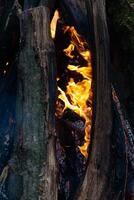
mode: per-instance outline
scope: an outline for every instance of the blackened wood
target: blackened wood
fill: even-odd
[[[3,69],[3,74],[1,69],[0,76],[0,116],[1,120],[0,129],[0,175],[2,170],[7,164],[12,152],[14,138],[15,132],[15,120],[16,94],[16,88],[17,90],[16,83],[16,62],[14,62],[13,64],[13,68],[11,65],[10,73],[7,69],[7,71],[4,75],[4,70],[6,69]]]
[[[65,22],[65,23],[70,25],[75,26],[75,27],[78,31],[78,32],[86,37],[87,40],[89,32],[89,27],[87,14],[86,1],[80,0],[75,1],[73,0],[61,0],[63,1],[59,1],[58,10],[60,11],[61,15],[63,18]]]
[[[24,3],[24,10],[25,10],[39,6],[40,0],[25,0]]]
[[[11,11],[14,4],[15,0],[9,0],[11,1],[6,0],[2,1],[2,0],[0,2],[0,31],[1,33],[4,29],[5,24],[8,16]]]
[[[0,127],[0,173],[1,173],[4,167],[9,164],[8,162],[11,157],[12,152],[13,148],[14,139],[16,135],[15,129],[16,123],[15,117],[16,101],[16,91],[17,87],[16,80],[16,76],[17,60],[16,51],[18,50],[19,30],[19,21],[15,15],[16,14],[12,12],[15,4],[15,1],[7,1],[9,2],[5,1],[0,2],[0,59],[0,113],[1,122]],[[0,199],[2,198],[3,200],[2,194],[3,192],[3,196],[7,196],[7,179],[3,188],[1,186],[1,190]]]
[[[38,7],[24,11],[21,20],[21,29],[22,37],[21,35],[22,48],[20,55],[18,70],[18,84],[17,107],[17,127],[18,137],[16,150],[14,153],[13,159],[17,157],[18,163],[17,172],[14,173],[23,176],[23,194],[21,199],[26,200],[37,200],[38,198],[48,200],[57,200],[57,192],[56,175],[57,173],[55,155],[55,121],[54,114],[55,96],[56,86],[55,61],[54,46],[50,34],[50,18],[49,9],[45,7]]]
[[[18,1],[10,1],[9,3],[5,1],[4,0],[3,7],[0,11],[0,49],[0,64],[3,68],[6,64],[6,62],[10,63],[11,64],[15,58],[14,58],[18,50],[19,38],[19,23],[18,12],[21,12],[20,5],[16,2]]]

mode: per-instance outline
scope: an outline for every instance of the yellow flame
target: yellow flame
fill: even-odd
[[[81,74],[82,76],[83,74],[83,77],[87,79],[92,80],[92,67],[91,66],[85,67],[81,67],[72,65],[68,65],[68,67],[67,68],[72,71],[75,71]]]
[[[54,16],[52,20],[50,25],[51,35],[53,39],[55,38],[56,30],[57,22],[59,18],[59,12],[56,10],[54,14]]]
[[[65,49],[64,50],[65,53],[68,57],[73,58],[74,58],[74,55],[70,54],[74,51],[75,46],[72,44],[71,44]]]
[[[85,66],[81,66],[69,65],[67,67],[69,70],[74,71],[81,74],[83,78],[83,80],[76,83],[73,78],[70,79],[66,87],[66,91],[64,91],[59,87],[58,86],[58,90],[60,93],[58,99],[62,100],[64,103],[64,109],[61,111],[63,112],[68,108],[72,110],[80,116],[85,119],[85,135],[84,139],[85,141],[83,145],[79,147],[80,150],[82,154],[86,157],[88,156],[88,149],[90,142],[91,127],[92,121],[92,98],[93,94],[91,84],[92,86],[92,71],[91,58],[91,54],[88,48],[87,49],[88,46],[86,42],[76,31],[73,27],[66,26],[63,30],[65,34],[67,32],[70,34],[71,38],[71,43],[67,48],[63,50],[68,57],[72,59],[74,58],[73,52],[75,48],[76,48],[79,53],[83,58],[86,62]]]

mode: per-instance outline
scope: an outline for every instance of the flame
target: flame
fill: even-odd
[[[73,78],[70,78],[70,79],[66,87],[66,91],[63,91],[59,86],[58,89],[59,93],[58,99],[60,99],[63,103],[64,101],[64,107],[62,111],[62,115],[67,108],[69,108],[70,109],[84,119],[85,119],[85,134],[84,141],[85,139],[83,146],[79,146],[79,148],[82,154],[86,157],[88,156],[88,149],[90,142],[91,127],[92,121],[92,99],[93,95],[92,88],[92,71],[91,58],[91,54],[88,48],[88,46],[86,42],[76,31],[74,27],[71,27],[67,26],[63,28],[64,33],[68,32],[70,34],[71,38],[71,43],[67,48],[63,50],[65,53],[65,55],[72,59],[76,59],[73,53],[74,49],[76,48],[79,53],[86,62],[85,66],[81,66],[81,65],[77,66],[73,65],[68,65],[67,67],[70,71],[74,71],[77,73],[81,74],[83,78],[83,80],[76,83]]]
[[[52,20],[50,25],[51,35],[53,39],[55,38],[56,30],[57,22],[59,18],[59,13],[57,9],[54,14],[54,16]]]
[[[74,52],[75,46],[72,44],[71,44],[65,49],[64,50],[65,54],[69,57],[73,59],[74,57],[74,55],[72,55],[73,50]]]
[[[59,94],[58,99],[56,103],[56,117],[61,118],[65,110],[68,108],[79,115],[81,117],[85,120],[85,131],[84,142],[83,146],[79,146],[79,148],[82,154],[86,157],[88,157],[88,148],[90,144],[91,136],[92,113],[92,100],[93,96],[92,85],[92,72],[91,55],[86,42],[77,32],[73,26],[64,26],[63,29],[63,34],[68,33],[70,36],[71,40],[69,46],[65,49],[63,51],[68,58],[73,60],[79,58],[75,55],[74,54],[75,49],[78,53],[84,60],[85,61],[83,65],[70,65],[70,64],[67,66],[68,70],[73,71],[79,74],[81,74],[82,78],[82,80],[77,82],[72,78],[70,78],[70,79],[66,86],[66,90],[64,92],[59,86],[58,88]],[[51,32],[52,38],[55,38],[56,29],[57,23],[58,18],[59,20],[59,14],[57,10],[56,10],[53,18],[51,24]],[[57,81],[61,80],[59,79],[61,78],[57,77]]]

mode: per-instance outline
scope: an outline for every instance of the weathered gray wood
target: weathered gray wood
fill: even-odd
[[[23,194],[21,198],[23,200],[37,200],[38,198],[48,200],[57,200],[57,194],[56,175],[57,173],[55,155],[55,125],[54,112],[56,84],[54,46],[50,34],[50,16],[49,9],[45,7],[38,7],[24,11],[21,18],[21,36],[22,48],[20,55],[18,70],[18,85],[17,108],[17,129],[19,136],[18,136],[16,153],[18,162],[18,166],[17,173],[23,177]]]

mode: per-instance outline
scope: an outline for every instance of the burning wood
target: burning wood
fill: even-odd
[[[39,2],[38,0],[32,2],[26,1],[24,7],[24,11],[21,18],[21,38],[18,37],[19,43],[20,39],[22,47],[19,58],[19,64],[17,68],[18,76],[17,82],[17,102],[17,111],[16,124],[18,136],[13,142],[15,142],[13,151],[10,154],[4,153],[10,150],[9,140],[11,135],[0,134],[7,140],[1,140],[3,144],[1,158],[4,154],[4,160],[0,166],[0,194],[4,197],[1,199],[8,199],[2,195],[6,185],[6,189],[10,199],[19,199],[17,192],[22,199],[62,199],[91,199],[95,200],[106,199],[114,199],[114,189],[117,182],[112,175],[117,173],[112,157],[112,147],[111,137],[113,133],[112,126],[111,103],[110,85],[108,73],[110,65],[108,39],[104,2],[98,1],[64,0],[55,4],[55,1],[47,1],[46,8],[44,5],[37,8],[27,9]],[[113,91],[113,96],[122,124],[120,126],[124,131],[126,138],[126,145],[130,162],[134,167],[134,139],[132,131],[128,121],[124,118],[117,95]],[[95,89],[96,93],[95,104],[95,116],[94,135],[92,143],[92,151],[87,164],[88,150],[90,143],[92,120],[93,93],[92,86],[92,63],[91,55],[87,41],[92,40],[93,46],[91,45],[94,54],[94,46],[96,51],[95,70]],[[2,78],[8,76],[8,69],[13,59],[4,59],[4,68],[2,68]],[[50,36],[50,19],[57,6],[64,20],[60,18],[58,11],[56,11],[51,24],[52,38],[55,38],[55,42],[56,52]],[[14,21],[9,14],[5,27],[10,29],[9,25]],[[55,52],[56,54],[58,63],[57,83],[58,87],[56,87],[56,77]],[[19,162],[15,164],[15,171],[11,169],[14,157]],[[54,107],[55,103],[56,92],[57,90],[56,114]],[[57,173],[56,155],[59,166],[59,173]],[[81,187],[75,197],[76,191],[81,182]],[[12,186],[15,182],[15,191],[12,192]],[[117,192],[121,192],[124,187],[120,187]],[[15,42],[16,34],[13,34],[13,40]],[[6,81],[9,93],[9,81]],[[8,91],[4,85],[4,92]],[[118,164],[118,158],[114,161]],[[118,179],[122,176],[117,174]],[[1,171],[8,162],[8,165]],[[7,110],[5,105],[3,110]],[[57,184],[57,174],[59,179]],[[86,175],[84,181],[83,180],[85,173]],[[16,129],[13,134],[16,135]],[[20,191],[23,187],[24,191]],[[17,12],[22,11],[17,9]],[[13,123],[11,118],[10,123]],[[4,144],[6,148],[3,149]]]
[[[76,74],[76,77],[70,77],[64,88],[66,88],[64,90],[62,85],[60,86],[58,81],[58,93],[59,91],[57,107],[56,117],[61,118],[64,112],[68,109],[72,110],[73,112],[77,114],[85,120],[85,132],[84,143],[81,147],[80,145],[79,148],[82,154],[87,158],[88,156],[88,149],[90,142],[91,127],[92,119],[92,99],[93,95],[92,88],[92,74],[91,55],[86,42],[83,37],[79,35],[73,26],[63,26],[62,30],[65,35],[69,38],[69,43],[67,47],[63,49],[64,56],[69,60],[66,67],[65,72],[67,77],[68,76],[69,78],[69,73],[74,72],[75,76]],[[53,30],[57,31],[56,30],[56,25],[58,17],[57,10],[52,21],[51,26],[52,38],[54,34]],[[59,100],[63,101],[64,106],[60,107],[59,106]],[[76,79],[77,75],[81,75],[81,79],[77,80]],[[85,62],[79,62],[81,58]],[[62,79],[62,77],[58,77],[58,80]]]
[[[75,186],[79,187],[78,186],[85,172],[88,154],[88,149],[90,144],[90,140],[92,117],[92,99],[93,95],[92,88],[92,75],[91,54],[89,50],[88,45],[83,37],[79,35],[73,26],[66,26],[63,20],[59,19],[59,15],[57,10],[51,23],[51,35],[55,42],[57,58],[58,73],[57,74],[57,84],[58,96],[56,104],[56,129],[58,138],[57,145],[57,158],[60,170],[59,191],[59,196],[61,195],[63,199],[69,197],[67,198],[72,198],[73,194],[72,193],[76,190]],[[72,179],[72,175],[74,178]]]

